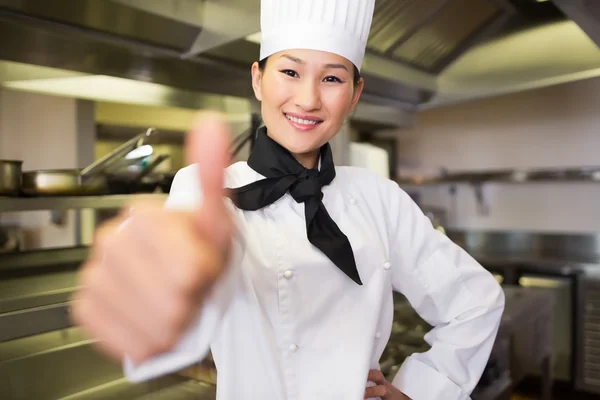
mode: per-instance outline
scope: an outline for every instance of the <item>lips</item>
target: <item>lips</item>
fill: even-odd
[[[284,116],[291,122],[298,125],[309,127],[313,127],[318,125],[323,122],[321,119],[315,117],[309,116],[300,115],[296,115],[285,113],[284,112]]]

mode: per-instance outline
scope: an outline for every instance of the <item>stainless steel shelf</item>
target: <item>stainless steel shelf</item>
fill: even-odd
[[[68,303],[60,303],[52,305],[13,312],[0,314],[0,342],[3,342],[53,331],[67,328],[72,326],[69,316],[68,309]]]
[[[0,212],[12,212],[42,210],[52,210],[61,211],[73,209],[117,209],[128,202],[137,198],[151,198],[166,199],[166,194],[137,194],[135,195],[115,195],[93,196],[50,197],[37,197],[33,198],[17,197],[0,197]]]
[[[521,184],[530,183],[582,183],[586,182],[591,183],[600,183],[600,167],[594,166],[592,167],[558,168],[546,169],[518,170],[499,170],[464,172],[443,172],[436,176],[429,177],[421,176],[407,176],[396,179],[397,183],[401,185],[427,185],[442,184],[467,183],[478,185],[488,182],[507,183]]]
[[[62,266],[74,264],[78,264],[84,261],[89,254],[90,248],[86,246],[81,246],[77,247],[48,249],[0,254],[0,272],[5,271],[33,269],[52,266]]]

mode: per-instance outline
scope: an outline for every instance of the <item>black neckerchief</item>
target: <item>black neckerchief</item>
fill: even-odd
[[[320,148],[321,170],[305,168],[284,148],[267,135],[267,131],[264,126],[258,130],[256,140],[248,160],[248,166],[266,178],[242,187],[231,189],[232,202],[240,209],[254,211],[270,205],[289,192],[296,202],[305,204],[305,215],[307,235],[309,241],[322,252],[341,270],[357,284],[362,285],[358,272],[350,243],[348,239],[328,214],[322,201],[323,195],[321,188],[331,183],[336,175],[331,149],[328,143]]]

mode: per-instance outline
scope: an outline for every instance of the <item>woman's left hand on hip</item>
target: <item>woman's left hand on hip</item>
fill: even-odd
[[[365,399],[375,398],[379,398],[383,400],[411,400],[396,388],[389,382],[386,379],[382,372],[377,370],[369,370],[368,381],[373,382],[377,385],[375,386],[367,387],[365,391]]]

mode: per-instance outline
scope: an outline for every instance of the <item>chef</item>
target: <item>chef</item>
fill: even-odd
[[[489,358],[504,307],[503,291],[494,278],[471,257],[437,230],[396,183],[361,168],[335,166],[329,144],[359,100],[364,84],[360,74],[374,8],[374,0],[262,0],[260,60],[251,66],[253,91],[261,104],[265,126],[259,130],[249,161],[228,165],[228,128],[218,114],[202,113],[187,137],[186,150],[191,165],[177,172],[166,206],[137,201],[99,230],[90,258],[82,268],[73,314],[75,319],[106,353],[123,362],[125,375],[132,383],[152,379],[200,362],[211,350],[218,372],[217,395],[218,400],[356,400],[375,397],[387,400],[468,400]],[[393,290],[405,295],[419,315],[434,327],[425,337],[432,349],[407,358],[391,383],[379,371],[379,360],[390,336],[393,317]]]

